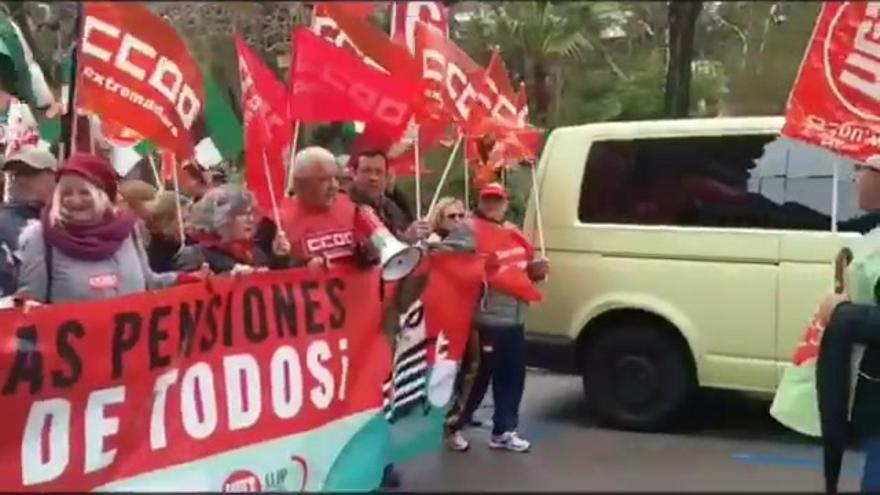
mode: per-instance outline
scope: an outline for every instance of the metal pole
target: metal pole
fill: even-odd
[[[180,246],[179,251],[185,247],[185,232],[180,186],[178,174],[178,167],[176,155],[171,155],[172,167],[172,178],[174,185],[177,210],[177,219],[179,224]]]
[[[839,205],[838,207],[839,193],[838,189],[839,183],[839,176],[840,160],[836,158],[835,159],[832,164],[833,170],[832,178],[833,182],[832,194],[831,217],[831,231],[835,234],[838,230],[838,213]]]

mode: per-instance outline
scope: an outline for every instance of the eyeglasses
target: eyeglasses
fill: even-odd
[[[452,213],[446,215],[446,218],[450,220],[459,219],[464,219],[466,214],[462,213]]]

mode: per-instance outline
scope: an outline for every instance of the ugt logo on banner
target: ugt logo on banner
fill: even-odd
[[[877,148],[880,143],[880,2],[834,2],[824,3],[788,103],[783,134],[812,144],[824,147],[862,162],[880,164]]]

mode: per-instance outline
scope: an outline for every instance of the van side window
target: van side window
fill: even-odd
[[[706,227],[808,230],[830,230],[833,173],[832,164],[843,160],[822,149],[805,145],[776,134],[661,138],[593,142],[589,151],[579,205],[580,222]],[[862,230],[871,220],[856,208],[850,165],[840,168],[838,214],[840,230]]]

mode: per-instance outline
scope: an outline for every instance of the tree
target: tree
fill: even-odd
[[[688,117],[691,105],[690,90],[694,49],[694,38],[697,18],[703,6],[703,2],[668,2],[668,30],[669,50],[664,105],[665,113],[670,117]]]

